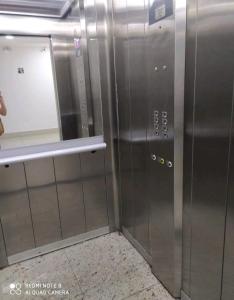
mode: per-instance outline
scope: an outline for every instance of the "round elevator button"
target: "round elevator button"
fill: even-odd
[[[165,160],[162,158],[161,157],[159,161],[160,163],[160,164],[164,165],[165,164]]]
[[[167,161],[167,165],[170,169],[173,165],[171,161]]]

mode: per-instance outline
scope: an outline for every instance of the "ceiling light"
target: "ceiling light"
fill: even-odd
[[[15,36],[10,35],[6,35],[5,38],[10,40],[15,38],[13,37]]]

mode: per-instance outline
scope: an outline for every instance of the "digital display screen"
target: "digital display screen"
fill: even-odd
[[[157,22],[173,14],[173,0],[154,0],[153,2],[152,0],[149,10],[149,25],[155,24]]]

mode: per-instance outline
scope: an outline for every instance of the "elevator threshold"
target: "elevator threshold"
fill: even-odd
[[[47,245],[28,250],[8,257],[8,263],[9,265],[13,264],[45,254],[54,251],[82,242],[100,236],[104,235],[110,232],[109,226],[106,226],[92,231],[74,236],[73,237],[51,243]]]

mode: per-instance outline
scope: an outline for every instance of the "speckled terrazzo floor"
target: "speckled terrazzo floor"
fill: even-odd
[[[107,235],[73,246],[39,257],[11,266],[0,271],[0,299],[4,300],[13,299],[66,299],[89,300],[160,300],[174,300],[152,274],[149,266],[141,256],[123,236],[116,233],[112,233]],[[18,291],[21,295],[15,295],[16,288],[9,288],[11,283],[20,283]],[[51,283],[55,286],[45,286],[35,287],[34,283]]]

